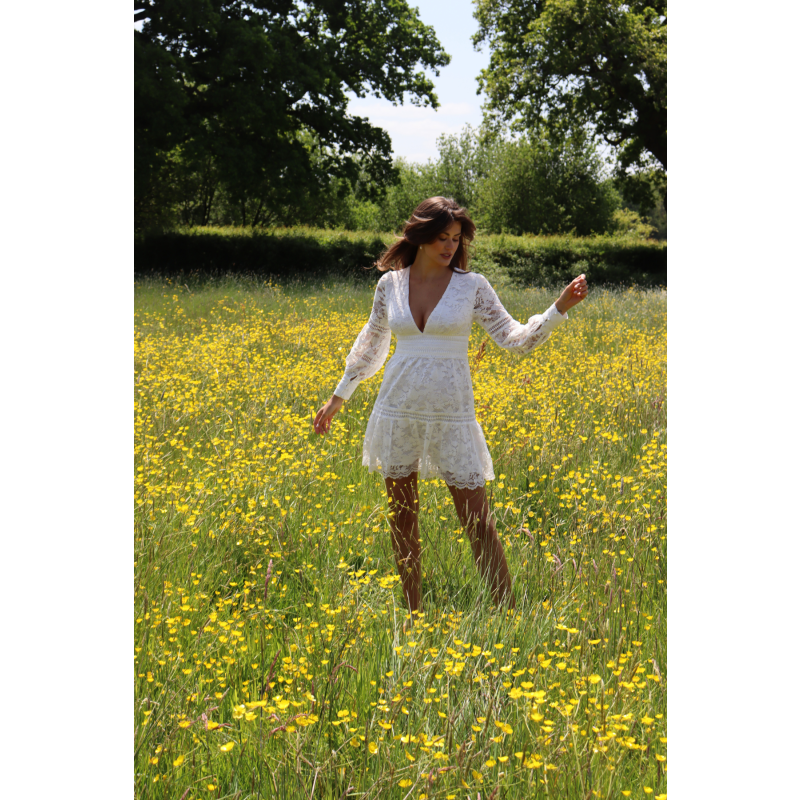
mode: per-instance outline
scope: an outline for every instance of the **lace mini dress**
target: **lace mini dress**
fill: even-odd
[[[385,369],[382,384],[367,425],[363,449],[363,465],[387,478],[403,478],[416,470],[420,479],[441,478],[451,486],[476,488],[495,478],[492,461],[480,423],[476,421],[468,354],[469,337],[473,322],[478,322],[499,346],[523,355],[547,340],[552,330],[567,318],[552,305],[544,314],[531,316],[526,325],[515,321],[505,309],[487,279],[480,274],[454,269],[446,290],[420,332],[411,313],[409,303],[409,268],[389,271],[378,280],[371,315],[346,358],[344,376],[333,393],[347,401],[360,382],[374,376],[386,361],[394,332],[397,346]]]

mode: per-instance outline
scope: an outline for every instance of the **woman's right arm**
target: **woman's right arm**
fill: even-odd
[[[386,280],[382,277],[376,288],[370,317],[358,336],[346,359],[344,374],[330,399],[318,412],[314,421],[314,431],[322,434],[329,430],[332,418],[341,408],[345,400],[349,399],[360,382],[375,375],[384,363],[389,352],[391,341],[391,331],[388,325],[388,315],[386,299]]]

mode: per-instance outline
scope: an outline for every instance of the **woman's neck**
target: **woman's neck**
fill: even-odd
[[[449,275],[452,271],[450,266],[438,264],[432,260],[422,255],[418,255],[409,268],[414,275],[415,279],[421,282],[435,281]]]

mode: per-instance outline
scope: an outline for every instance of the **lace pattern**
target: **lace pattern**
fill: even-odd
[[[407,417],[395,418],[379,412],[372,415],[367,427],[362,463],[371,471],[380,471],[385,478],[405,477],[413,471],[418,471],[420,479],[441,478],[451,485],[474,488],[494,478],[493,464],[480,426],[474,419],[470,422],[448,422]]]
[[[464,478],[448,471],[442,471],[435,465],[429,465],[426,475],[426,479],[442,479],[450,486],[454,486],[463,489],[467,488],[474,489],[485,485],[487,479],[479,473],[471,473]],[[391,466],[383,468],[382,473],[384,479],[392,479],[397,480],[407,477],[413,472],[420,472],[420,462],[418,459],[414,464],[407,466]]]
[[[386,297],[386,279],[389,275],[384,275],[377,284],[370,318],[361,331],[346,358],[344,375],[334,393],[346,400],[350,397],[360,382],[373,376],[377,373],[385,361],[389,351],[391,342],[391,332],[387,320]]]
[[[424,332],[418,330],[408,306],[408,268],[383,275],[376,288],[372,312],[346,359],[344,376],[334,393],[347,400],[361,381],[373,376],[386,361],[393,332],[398,344],[384,371],[383,381],[367,426],[363,449],[363,465],[387,478],[403,478],[416,471],[421,479],[440,478],[453,486],[475,488],[495,478],[491,458],[481,427],[475,417],[473,390],[466,351],[473,321],[481,325],[498,345],[515,353],[526,354],[546,341],[553,329],[565,319],[553,306],[541,315],[534,315],[524,324],[512,319],[486,278],[478,274],[455,271],[445,292],[427,320]]]
[[[528,323],[524,325],[514,320],[502,305],[496,293],[485,277],[479,275],[474,308],[475,319],[489,334],[500,347],[525,355],[548,339],[554,314],[565,319],[566,315],[562,317],[553,304],[544,315],[534,315],[529,318]]]

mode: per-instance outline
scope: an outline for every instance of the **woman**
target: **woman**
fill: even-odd
[[[412,619],[420,609],[421,571],[417,484],[419,478],[443,478],[451,492],[460,521],[467,530],[477,567],[490,584],[494,602],[516,607],[509,571],[485,494],[485,481],[494,479],[493,465],[480,424],[476,421],[467,350],[472,322],[477,321],[501,347],[524,354],[546,341],[551,331],[567,318],[565,312],[588,295],[584,274],[572,281],[544,314],[532,316],[525,325],[513,320],[484,276],[467,271],[467,250],[476,228],[464,209],[453,200],[435,196],[421,203],[405,226],[402,237],[381,256],[376,266],[387,273],[378,281],[371,315],[348,355],[344,375],[333,395],[317,413],[313,425],[316,433],[327,433],[333,418],[361,381],[374,376],[386,360],[393,331],[398,341],[367,425],[362,464],[383,474],[389,498],[391,535],[397,566]]]

